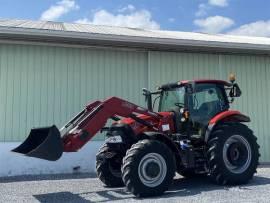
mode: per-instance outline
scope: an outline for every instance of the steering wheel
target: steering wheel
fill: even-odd
[[[180,109],[183,108],[184,108],[184,103],[178,102],[176,102],[175,105],[176,106],[180,108]]]

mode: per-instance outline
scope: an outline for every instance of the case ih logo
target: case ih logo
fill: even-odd
[[[134,109],[136,107],[134,105],[128,102],[124,102],[123,101],[122,106],[130,109]]]

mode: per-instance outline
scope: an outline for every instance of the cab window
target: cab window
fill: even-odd
[[[200,120],[204,122],[208,122],[211,118],[220,112],[225,110],[228,108],[228,104],[222,90],[218,85],[214,84],[197,84],[194,92],[191,96],[189,104],[189,108],[191,116],[194,120]]]

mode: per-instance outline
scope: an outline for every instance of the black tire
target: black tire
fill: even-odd
[[[109,159],[99,158],[97,157],[103,157],[101,156],[108,152],[111,152],[111,150],[107,144],[105,143],[99,150],[99,151],[96,157],[96,170],[98,178],[107,186],[110,187],[119,187],[124,186],[121,175],[121,165],[122,159],[116,155],[115,156],[115,157]]]
[[[221,185],[230,184],[228,185],[242,184],[247,183],[253,176],[256,171],[260,154],[259,153],[259,146],[257,143],[257,138],[253,135],[253,131],[249,129],[246,125],[239,123],[223,123],[216,126],[211,135],[210,139],[208,143],[208,148],[207,155],[209,167],[209,175],[212,180],[216,183]]]
[[[145,139],[147,140],[142,140],[135,144],[127,151],[126,155],[123,160],[122,171],[122,178],[124,183],[129,191],[138,197],[143,197],[161,195],[165,191],[166,191],[171,184],[174,176],[176,168],[174,155],[170,149],[165,144],[155,140],[149,140]],[[155,160],[151,162],[151,156],[156,157],[156,160],[159,160],[161,165],[155,163]],[[150,183],[145,180],[148,178],[142,178],[147,175],[151,178]],[[156,166],[158,168],[152,168]],[[146,161],[148,157],[148,162]]]

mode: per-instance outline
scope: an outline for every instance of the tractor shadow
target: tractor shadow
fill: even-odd
[[[241,190],[252,190],[251,186],[266,185],[270,184],[270,178],[259,176],[255,176],[248,184],[237,186],[219,186],[212,183],[207,177],[203,177],[190,179],[183,178],[179,176],[173,180],[174,181],[170,189],[161,196],[156,197],[144,198],[137,198],[123,188],[105,188],[104,190],[100,190],[91,192],[79,193],[63,192],[43,194],[33,195],[40,203],[55,202],[107,202],[132,199],[130,200],[161,200],[166,201],[166,199],[174,197],[178,197],[191,196],[200,194],[204,192],[220,190],[228,190],[233,187],[237,187]]]
[[[235,186],[223,186],[217,185],[210,181],[211,180],[207,177],[200,177],[192,179],[182,178],[182,177],[175,179],[174,180],[173,184],[167,192],[162,196],[159,198],[177,197],[186,196],[190,196],[200,194],[204,192],[222,190],[228,190],[232,188],[238,188],[241,190],[253,190],[249,186],[267,185],[270,184],[270,178],[263,177],[259,176],[256,176],[247,184]]]
[[[61,174],[35,175],[27,175],[4,177],[0,177],[0,183],[5,183],[22,182],[34,181],[51,180],[58,180],[75,179],[94,178],[96,178],[96,174],[90,173],[74,173],[72,174]]]

